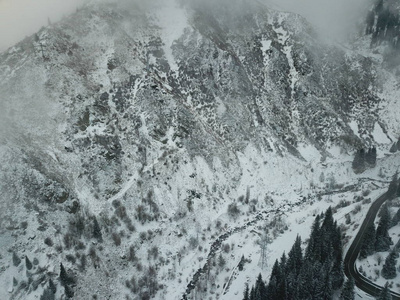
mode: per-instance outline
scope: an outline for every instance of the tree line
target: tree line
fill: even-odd
[[[355,173],[360,173],[364,172],[367,168],[373,167],[376,165],[377,153],[376,147],[372,147],[367,150],[367,151],[363,148],[359,149],[356,153],[354,159],[352,163],[352,167]]]
[[[255,285],[250,288],[246,284],[243,300],[319,300],[331,300],[333,293],[343,287],[340,299],[353,299],[354,295],[354,283],[351,279],[344,284],[343,261],[341,233],[339,227],[333,217],[332,209],[330,208],[323,214],[317,215],[313,224],[311,234],[303,254],[301,236],[297,237],[287,256],[284,252],[279,261],[275,260],[268,283],[264,281],[261,274],[258,275]]]

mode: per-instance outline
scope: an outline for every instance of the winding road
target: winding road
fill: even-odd
[[[344,261],[344,269],[345,273],[348,278],[353,277],[355,282],[356,286],[365,292],[373,296],[378,296],[382,288],[382,287],[375,284],[360,274],[356,267],[356,260],[358,256],[366,228],[373,222],[381,206],[388,198],[387,193],[383,193],[376,201],[375,200],[369,209],[365,218],[353,242],[350,246],[346,254]],[[400,294],[395,292],[391,291],[392,297],[393,300],[400,300]]]

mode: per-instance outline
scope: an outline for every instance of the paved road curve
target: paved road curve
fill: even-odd
[[[355,282],[356,286],[365,292],[373,296],[378,296],[382,288],[369,280],[360,274],[356,267],[355,263],[358,256],[364,235],[365,231],[369,224],[373,223],[381,205],[388,199],[387,192],[378,198],[371,206],[353,242],[349,248],[346,254],[344,261],[344,267],[345,273],[348,278],[353,277]],[[391,292],[393,300],[400,300],[400,294],[393,292]]]

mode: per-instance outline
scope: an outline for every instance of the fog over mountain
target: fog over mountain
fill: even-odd
[[[0,51],[3,51],[25,37],[34,33],[42,26],[47,25],[49,19],[53,22],[59,21],[62,17],[71,13],[90,0],[71,0],[67,1],[59,0],[0,0]],[[281,10],[296,12],[300,14],[306,18],[315,26],[325,33],[333,35],[337,38],[347,37],[348,33],[353,31],[356,24],[361,16],[365,15],[365,9],[370,6],[371,0],[343,0],[337,1],[321,0],[252,0],[261,2]],[[141,2],[147,4],[157,2],[154,0],[150,1],[146,0]],[[127,0],[131,3],[140,2],[137,0]],[[207,1],[205,0],[194,0],[199,3]],[[212,1],[213,4],[218,1]]]
[[[370,9],[373,0],[339,0],[335,1],[327,0],[263,0],[268,4],[277,9],[294,12],[300,14],[304,17],[319,31],[321,35],[325,35],[328,39],[333,38],[339,40],[348,39],[350,35],[354,34],[357,29],[359,29],[360,21],[364,21],[367,10]]]
[[[88,1],[82,0],[67,0],[69,1],[60,0],[0,0],[0,51],[2,51],[21,40],[26,36],[33,34],[40,29],[40,27],[47,25],[49,18],[51,22],[57,22],[64,16],[73,12],[81,5]]]
[[[304,252],[314,218],[326,212],[322,225],[330,228],[334,241],[325,236],[316,251],[335,257],[335,284],[330,287],[330,260],[316,261],[311,270],[320,271],[311,283],[310,292],[323,291],[328,299],[342,290],[343,273],[340,243],[348,247],[359,229],[370,204],[386,191],[399,164],[400,142],[399,67],[388,53],[397,46],[398,18],[391,6],[377,7],[368,14],[360,1],[337,2],[318,1],[204,0],[92,0],[76,9],[77,2],[62,4],[54,15],[48,1],[40,0],[34,10],[31,2],[0,0],[2,14],[10,23],[19,10],[31,7],[31,29],[8,26],[11,36],[29,35],[0,53],[0,299],[13,300],[95,299],[166,300],[242,300],[245,284],[253,285],[259,272],[265,280],[270,277],[275,260],[281,258],[284,250],[292,261],[290,247],[298,234],[296,253]],[[349,32],[355,32],[357,39],[337,44]],[[391,236],[398,236],[400,225],[394,225]],[[363,269],[374,277],[376,273],[365,264]],[[72,12],[56,23],[57,15]],[[391,183],[392,196],[398,195],[395,185]],[[292,273],[290,284],[298,274]]]

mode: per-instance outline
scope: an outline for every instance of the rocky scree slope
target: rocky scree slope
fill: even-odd
[[[0,221],[2,233],[2,281],[12,282],[5,297],[24,299],[29,295],[40,295],[52,279],[56,281],[60,262],[64,262],[75,283],[58,283],[57,293],[69,293],[70,288],[78,298],[86,298],[95,293],[116,299],[127,293],[155,295],[161,286],[169,281],[160,275],[173,257],[190,255],[181,251],[180,242],[185,231],[194,235],[226,212],[227,205],[248,192],[253,181],[251,198],[260,199],[259,208],[280,204],[273,201],[262,201],[270,190],[280,190],[286,185],[275,171],[288,175],[300,169],[292,178],[294,186],[301,185],[314,175],[301,149],[309,146],[323,157],[332,156],[334,147],[351,154],[358,147],[379,143],[373,134],[378,126],[389,141],[395,133],[386,130],[395,127],[379,113],[386,103],[378,92],[382,90],[381,69],[368,57],[321,43],[307,22],[298,15],[273,11],[254,2],[231,1],[229,6],[198,7],[166,1],[157,7],[129,6],[112,3],[87,6],[60,22],[42,29],[0,55],[1,125],[1,210],[5,212]],[[38,257],[35,273],[10,260],[11,253]],[[130,277],[131,263],[147,277],[144,291],[124,281]],[[158,252],[148,252],[152,245],[169,245]],[[136,264],[147,256],[141,267]],[[175,23],[168,16],[167,11],[174,16]]]

